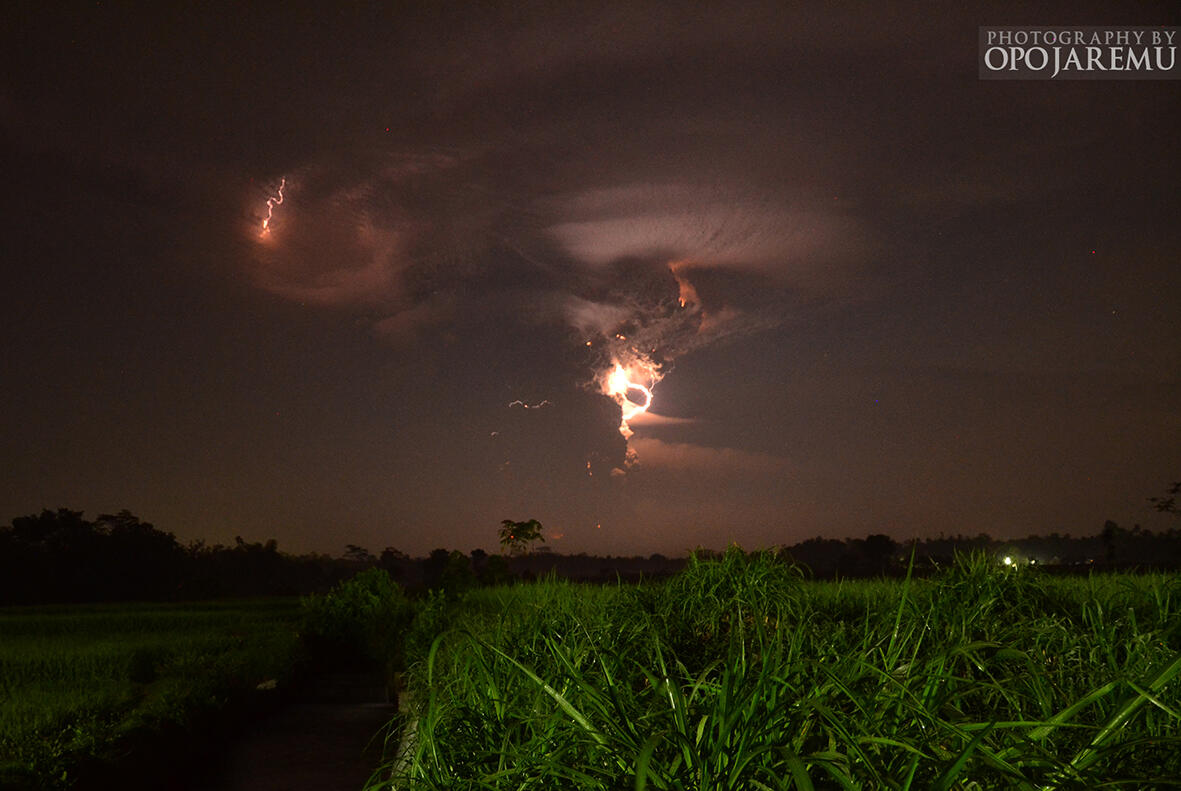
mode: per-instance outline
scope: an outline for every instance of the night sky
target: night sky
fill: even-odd
[[[0,26],[0,129],[4,186],[0,356],[0,521],[61,506],[96,514],[126,509],[187,541],[278,540],[281,550],[341,553],[346,543],[423,554],[436,547],[494,549],[501,519],[540,519],[553,550],[614,555],[793,543],[814,536],[1097,533],[1106,519],[1157,529],[1177,525],[1145,502],[1181,476],[1181,220],[1178,81],[979,81],[977,25],[1179,25],[1177,5],[994,5],[946,14],[878,6],[614,3],[379,3],[366,10],[302,12],[282,3],[223,12],[100,4],[20,4]],[[653,394],[651,408],[620,433],[621,404],[604,394],[615,361]],[[632,412],[644,393],[633,387],[622,407]]]

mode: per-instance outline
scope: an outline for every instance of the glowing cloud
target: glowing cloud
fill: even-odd
[[[746,185],[670,183],[666,184],[632,184],[603,189],[589,189],[553,201],[554,222],[545,230],[571,255],[590,267],[601,267],[625,257],[643,257],[655,254],[701,262],[709,267],[764,273],[782,281],[796,283],[831,279],[841,269],[840,265],[864,253],[870,244],[864,229],[844,213],[808,197],[762,193]]]

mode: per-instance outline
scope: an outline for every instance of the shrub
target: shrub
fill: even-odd
[[[404,658],[411,664],[425,660],[434,640],[448,628],[449,622],[447,595],[441,590],[431,590],[419,603],[411,625],[406,634]]]
[[[413,607],[400,587],[383,568],[371,568],[338,585],[324,595],[304,597],[301,602],[306,618],[306,634],[312,649],[337,659],[363,659],[394,669],[403,666],[402,636],[412,617]]]

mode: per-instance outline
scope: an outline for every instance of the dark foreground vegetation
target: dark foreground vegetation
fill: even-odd
[[[506,519],[507,555],[439,550],[415,560],[389,547],[378,556],[351,545],[340,558],[282,553],[276,544],[187,545],[127,512],[88,519],[66,509],[16,519],[0,532],[0,702],[0,788],[92,788],[212,749],[210,735],[276,701],[311,674],[347,667],[405,680],[404,718],[390,726],[389,760],[373,774],[372,788],[432,789],[922,789],[1181,788],[1181,578],[1177,576],[1181,530],[1154,533],[1109,522],[1093,538],[1033,537],[1016,542],[958,535],[901,545],[882,535],[840,541],[817,538],[771,552],[699,551],[686,558],[621,558],[534,552],[511,543],[540,539]],[[286,598],[226,599],[230,596],[277,594]]]
[[[772,554],[732,551],[708,560],[691,558],[684,572],[660,584],[591,587],[557,580],[470,592],[456,601],[432,596],[420,610],[406,642],[413,702],[401,754],[373,777],[373,789],[637,789],[1075,789],[1176,787],[1181,771],[1181,586],[1176,575],[1051,576],[1026,566],[1004,566],[985,554],[959,558],[930,579],[812,582]]]
[[[116,787],[101,778],[117,777],[132,768],[145,773],[147,763],[179,760],[244,709],[290,684],[304,653],[299,639],[300,608],[295,598],[177,605],[147,604],[17,607],[0,610],[0,789],[67,788],[82,780],[90,787]]]
[[[307,668],[364,667],[405,676],[404,715],[388,729],[387,760],[374,773],[370,787],[408,791],[443,789],[843,789],[1173,788],[1181,768],[1181,579],[1172,574],[1054,576],[1028,564],[1006,566],[991,555],[960,556],[929,578],[817,581],[779,554],[732,549],[720,555],[691,556],[680,574],[639,584],[586,585],[550,577],[533,583],[431,592],[412,600],[384,569],[370,568],[321,595],[295,600],[211,603],[11,607],[0,611],[0,788],[68,789],[105,769],[107,779],[145,771],[144,761],[188,742],[190,757],[210,748],[202,737],[249,711],[250,701],[290,688]]]
[[[22,606],[0,609],[0,789],[181,788],[183,778],[206,763],[244,723],[300,695],[300,688],[327,671],[363,671],[389,682],[402,665],[402,642],[414,614],[413,604],[385,572],[371,568],[320,596],[175,604],[113,604]]]

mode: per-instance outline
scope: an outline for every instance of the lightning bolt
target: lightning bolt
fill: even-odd
[[[270,231],[269,224],[273,217],[274,207],[282,204],[284,200],[285,176],[281,181],[277,191],[276,195],[269,197],[266,202],[267,208],[267,213],[261,224],[260,235],[268,235]]]
[[[530,404],[520,400],[515,400],[509,403],[507,407],[511,408],[515,406],[519,406],[525,409],[538,409],[552,405],[552,402],[547,399],[535,404]]]
[[[628,421],[647,411],[651,405],[653,397],[650,387],[634,380],[640,376],[645,376],[651,383],[657,379],[655,367],[638,362],[629,367],[640,371],[625,369],[620,362],[615,361],[613,370],[605,377],[601,385],[602,392],[617,402],[621,408],[621,416],[620,433],[626,438],[630,438],[633,433],[629,426]],[[630,394],[637,391],[642,397],[642,401],[633,400]]]

